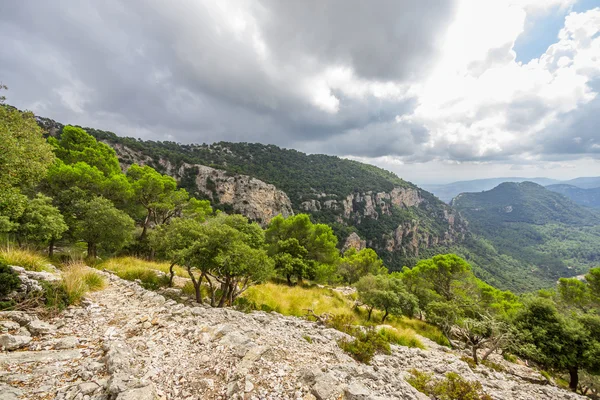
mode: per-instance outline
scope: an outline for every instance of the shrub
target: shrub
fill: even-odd
[[[0,299],[17,289],[20,285],[21,282],[19,278],[17,273],[13,271],[11,267],[4,263],[0,260]]]
[[[234,302],[234,307],[238,310],[247,313],[257,310],[257,307],[255,303],[243,297],[238,297]],[[193,290],[193,286],[192,284],[192,288]]]
[[[356,327],[354,324],[354,318],[352,315],[344,314],[333,315],[327,322],[327,326],[342,332],[352,335],[356,332]]]
[[[421,392],[427,394],[432,381],[433,373],[428,373],[420,371],[416,369],[409,370],[410,376],[406,378],[406,381],[416,389]]]
[[[413,369],[409,371],[410,375],[406,380],[411,385],[421,392],[433,398],[440,400],[492,400],[492,398],[483,391],[481,383],[477,381],[470,381],[466,380],[456,373],[451,372],[447,373],[443,379],[433,379],[433,374],[427,373]]]
[[[41,271],[48,270],[49,260],[46,258],[32,251],[11,247],[0,249],[0,262],[10,265],[19,266],[31,271]]]
[[[376,353],[391,354],[390,344],[373,328],[369,328],[364,332],[358,329],[354,340],[350,340],[342,339],[337,342],[340,348],[348,353],[356,360],[368,364]]]
[[[466,356],[461,356],[460,359],[464,362],[468,364],[471,369],[473,369],[477,368],[477,365],[473,359],[473,358]]]
[[[518,359],[515,355],[506,352],[502,354],[503,358],[507,361],[514,363],[516,363]]]
[[[303,335],[303,337],[308,343],[312,344],[313,342],[312,338],[311,337],[307,335]]]

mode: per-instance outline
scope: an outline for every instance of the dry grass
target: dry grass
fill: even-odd
[[[329,289],[314,287],[293,286],[293,287],[271,283],[262,284],[250,287],[243,295],[246,299],[254,303],[258,306],[266,305],[271,309],[285,315],[302,316],[306,316],[306,309],[311,309],[317,314],[328,313],[334,315],[348,315],[355,319],[357,324],[360,321],[352,310],[353,303],[341,294]]]
[[[9,265],[19,266],[32,271],[50,271],[49,265],[50,263],[49,259],[42,255],[32,250],[9,246],[8,246],[0,249],[0,260]]]
[[[118,257],[103,262],[95,267],[108,270],[117,274],[120,278],[132,281],[138,279],[142,282],[142,284],[146,289],[155,290],[168,284],[168,276],[162,276],[156,272],[161,271],[168,275],[170,264],[166,263],[148,261],[139,259],[132,257]],[[184,272],[181,268],[177,267],[176,274],[183,274]]]
[[[68,304],[78,304],[83,296],[88,292],[101,290],[106,286],[106,282],[104,278],[96,272],[80,262],[74,262],[69,264],[64,268],[62,276],[62,285],[68,297]]]

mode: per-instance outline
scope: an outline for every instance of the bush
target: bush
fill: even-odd
[[[258,309],[255,303],[243,297],[238,297],[234,302],[234,306],[236,309],[245,313],[249,313]]]
[[[464,362],[468,364],[471,369],[473,369],[477,368],[477,365],[473,359],[473,358],[466,356],[461,356],[460,359]]]
[[[19,266],[31,271],[41,271],[48,270],[49,260],[46,258],[32,251],[12,247],[8,247],[0,250],[0,262],[10,265]]]
[[[466,380],[456,373],[451,372],[447,373],[443,379],[433,379],[433,374],[427,373],[413,369],[409,371],[410,375],[406,380],[410,384],[419,391],[433,398],[440,400],[492,400],[492,398],[483,391],[481,383],[476,381],[470,381]]]
[[[505,353],[502,354],[503,358],[507,361],[511,362],[512,363],[516,363],[518,359],[516,356],[510,353],[505,352]]]
[[[20,286],[21,282],[19,278],[17,273],[13,271],[11,267],[4,263],[0,259],[0,299],[4,297],[15,290]]]
[[[337,341],[340,348],[350,354],[355,360],[368,364],[376,353],[390,354],[391,352],[390,346],[386,339],[382,336],[373,328],[369,328],[364,332],[358,329],[354,340],[348,340],[344,339]]]
[[[487,360],[482,360],[481,363],[482,364],[489,368],[498,372],[502,372],[506,370],[506,368],[502,365],[486,359]]]

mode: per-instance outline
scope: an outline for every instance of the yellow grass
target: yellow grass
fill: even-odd
[[[96,272],[80,262],[74,262],[69,264],[64,268],[62,276],[62,285],[69,299],[68,304],[75,304],[79,303],[82,297],[88,292],[101,290],[106,286],[106,282],[104,278]]]
[[[110,270],[117,273],[120,271],[145,269],[152,270],[157,270],[169,274],[170,263],[166,262],[160,262],[144,260],[133,257],[116,257],[108,260],[100,264],[100,267]],[[177,276],[188,277],[187,272],[182,268],[178,266],[175,266],[175,272]]]
[[[32,271],[50,271],[49,265],[50,261],[42,255],[34,251],[10,246],[0,249],[0,260],[8,265],[19,266]]]
[[[253,302],[258,306],[266,305],[271,309],[285,315],[302,316],[306,315],[306,309],[311,309],[317,314],[329,313],[336,315],[351,315],[354,319],[355,315],[352,309],[352,302],[341,294],[329,289],[314,287],[309,288],[300,286],[293,286],[281,285],[273,283],[265,283],[263,284],[250,287],[243,295],[248,300]]]

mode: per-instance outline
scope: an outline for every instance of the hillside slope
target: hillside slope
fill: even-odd
[[[387,171],[370,165],[326,155],[310,155],[272,145],[221,142],[210,145],[188,145],[169,142],[144,141],[118,136],[113,133],[85,127],[87,132],[116,149],[123,168],[134,163],[149,165],[178,179],[180,185],[199,198],[208,198],[215,207],[227,211],[239,212],[255,220],[266,222],[276,213],[307,212],[316,221],[331,224],[342,247],[350,236],[349,245],[373,247],[391,269],[400,269],[405,265],[414,265],[423,251],[441,252],[448,246],[464,241],[467,230],[466,224],[457,212],[431,194]],[[46,118],[38,118],[39,123],[51,134],[59,135],[63,125]]]
[[[600,261],[600,214],[592,210],[580,206],[561,195],[531,182],[504,183],[489,191],[478,193],[462,193],[451,202],[469,221],[471,231],[489,241],[499,253],[507,255],[521,262],[523,266],[531,270],[532,278],[539,279],[549,285],[562,276],[572,276],[585,271]]]
[[[336,330],[301,318],[285,317],[277,313],[256,312],[247,314],[234,310],[178,303],[158,293],[147,291],[136,283],[102,272],[109,280],[106,290],[91,293],[81,306],[72,306],[47,321],[38,320],[36,315],[18,311],[0,312],[0,318],[9,333],[3,337],[21,338],[20,349],[1,353],[0,397],[7,399],[27,398],[86,399],[96,400],[119,399],[246,399],[255,398],[278,399],[381,399],[428,400],[427,396],[414,389],[406,380],[411,369],[415,368],[439,378],[451,371],[470,381],[479,381],[484,391],[494,398],[539,400],[551,398],[578,400],[583,397],[552,385],[535,384],[545,381],[538,372],[524,366],[507,362],[498,355],[489,357],[503,366],[503,372],[495,371],[483,365],[472,368],[460,358],[461,354],[427,341],[427,350],[392,345],[391,355],[375,355],[371,365],[359,363],[339,348],[337,340],[348,336]],[[27,331],[32,337],[14,336]]]
[[[576,203],[583,206],[596,208],[600,208],[600,187],[590,188],[586,189],[571,185],[565,184],[557,184],[546,186],[547,189],[557,193],[559,193]]]

